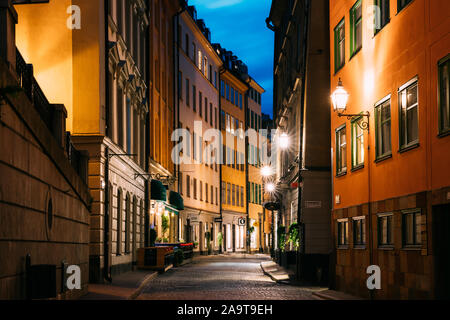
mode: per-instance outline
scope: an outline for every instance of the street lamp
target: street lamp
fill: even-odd
[[[342,80],[339,78],[338,86],[331,96],[332,101],[333,105],[334,111],[337,112],[339,117],[347,117],[348,120],[352,121],[359,118],[364,117],[368,119],[365,121],[360,121],[356,122],[359,127],[363,130],[369,131],[369,124],[370,112],[368,112],[357,114],[345,114],[346,109],[349,95],[343,86]]]
[[[282,150],[288,149],[289,145],[289,137],[286,133],[282,133],[279,138],[279,145]]]
[[[272,183],[268,183],[266,186],[266,191],[270,193],[273,193],[275,190],[275,185]]]
[[[264,177],[268,177],[272,175],[273,171],[271,167],[272,166],[266,165],[261,168],[261,175]]]

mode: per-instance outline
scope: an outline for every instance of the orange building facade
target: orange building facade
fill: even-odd
[[[449,88],[450,16],[450,2],[446,0],[379,1],[373,0],[330,0],[331,87],[333,91],[340,79],[349,96],[345,114],[370,113],[369,117],[340,117],[337,112],[332,112],[333,196],[332,227],[335,245],[334,287],[339,290],[368,298],[383,299],[404,299],[449,297],[449,276],[442,270],[449,270],[450,247],[447,234],[450,229],[450,183]],[[381,289],[370,291],[367,287],[367,268],[371,265],[379,265],[381,274]],[[368,120],[368,128],[363,124]]]

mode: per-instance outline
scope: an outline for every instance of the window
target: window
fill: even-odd
[[[235,196],[236,192],[235,194],[236,188],[236,187],[233,183],[232,188],[232,205],[235,206],[236,204],[236,198]]]
[[[345,18],[342,19],[342,20],[334,30],[335,44],[335,60],[334,58],[335,66],[335,73],[341,69],[344,66],[345,62]]]
[[[208,100],[206,96],[205,99],[205,106],[204,104],[205,108],[205,121],[207,124],[208,120]]]
[[[231,87],[230,97],[231,99],[231,103],[234,104],[235,104],[235,98],[234,89],[235,88]]]
[[[194,84],[192,88],[193,94],[193,111],[196,112],[196,87]]]
[[[198,54],[198,61],[197,59],[198,64],[198,68],[200,71],[201,73],[202,71],[202,65],[203,61],[202,57],[202,53],[199,49]]]
[[[375,132],[376,140],[376,158],[380,159],[387,156],[390,156],[392,152],[391,141],[391,123],[390,100],[390,96],[389,96],[375,106],[375,116],[376,134]]]
[[[230,100],[230,87],[228,83],[226,83],[226,98],[229,102]]]
[[[195,65],[196,65],[196,56],[197,52],[196,49],[196,45],[193,41],[192,46],[192,60]]]
[[[213,106],[211,102],[210,105],[210,113],[209,111],[210,115],[210,124],[212,128],[213,125]]]
[[[224,182],[222,182],[221,196],[222,198],[222,204],[226,204],[226,183]]]
[[[344,246],[348,245],[348,220],[346,219],[344,220],[338,220],[337,226],[338,236],[338,246]]]
[[[182,72],[178,72],[178,97],[181,101],[182,99],[183,92],[182,83]]]
[[[241,199],[240,204],[241,202],[241,207],[244,207],[244,187],[240,187],[241,193]]]
[[[393,214],[383,214],[378,216],[377,220],[378,228],[378,244],[380,247],[385,246],[393,246]]]
[[[183,194],[183,173],[180,172],[179,183],[179,192],[182,196]]]
[[[194,178],[194,199],[197,200],[197,180],[198,179]]]
[[[190,46],[189,34],[186,33],[185,38],[185,45],[186,43],[185,52],[188,57],[189,57],[190,53],[189,52],[189,44]]]
[[[186,94],[186,100],[185,102],[187,106],[190,106],[190,83],[189,79],[186,78],[186,90],[185,88]]]
[[[399,117],[400,121],[399,125],[400,131],[399,135],[400,139],[400,149],[404,149],[419,144],[418,121],[418,83],[416,79],[407,84],[403,87],[399,89],[399,99],[400,113]]]
[[[375,33],[376,33],[389,23],[390,19],[390,0],[375,0],[375,9],[374,7],[375,13]]]
[[[203,105],[202,107],[203,100],[202,102],[203,97],[202,96],[202,92],[199,91],[199,116],[202,117],[203,109],[202,111]]]
[[[189,199],[191,197],[190,188],[190,177],[188,174],[186,177],[186,194]]]
[[[239,93],[239,107],[242,111],[242,105],[243,99],[242,94]]]
[[[421,212],[416,210],[417,211],[412,211],[403,213],[402,218],[402,226],[403,242],[403,246],[417,246],[421,244]]]
[[[240,200],[239,195],[239,190],[240,190],[239,186],[236,186],[235,194],[236,200],[236,206],[240,207],[238,206],[240,206],[239,201],[240,203],[239,198]]]
[[[208,183],[205,183],[205,202],[208,203],[209,196],[208,192],[209,194],[209,187]]]
[[[397,12],[399,12],[405,8],[408,4],[412,2],[414,0],[397,0]]]
[[[363,217],[359,217],[357,218],[353,218],[353,241],[354,246],[361,246],[365,245],[366,241],[365,222],[365,218]]]
[[[355,4],[350,11],[350,29],[351,39],[350,43],[351,57],[355,54],[361,49],[362,45],[362,27],[363,29],[362,20],[362,0],[358,0]]]
[[[337,175],[345,173],[347,171],[347,167],[346,163],[347,161],[346,156],[347,158],[346,136],[346,129],[345,124],[344,126],[337,130],[336,133],[336,167]]]
[[[364,119],[360,118],[352,122],[352,169],[357,169],[364,165],[364,130],[360,127],[361,123]]]
[[[439,69],[439,96],[438,100],[439,110],[439,133],[446,133],[450,132],[450,70],[450,55],[440,62],[438,67]]]
[[[200,201],[203,201],[203,183],[204,182],[200,181],[200,190],[199,188],[200,196]]]
[[[230,205],[231,203],[231,184],[229,183],[227,183],[227,204]]]
[[[216,199],[215,203],[216,202],[215,204],[218,205],[218,189],[216,186],[215,191],[215,201]]]
[[[210,188],[210,192],[211,202],[210,200],[211,204],[214,204],[214,188],[211,184]],[[217,194],[216,195],[217,197]]]

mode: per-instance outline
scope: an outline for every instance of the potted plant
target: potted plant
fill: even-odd
[[[162,230],[163,236],[162,234],[163,240],[163,242],[168,242],[167,238],[164,237],[166,233],[169,228],[169,218],[165,215],[162,216],[162,220],[161,227],[162,225]]]

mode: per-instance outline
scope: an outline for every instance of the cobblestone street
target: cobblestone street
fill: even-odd
[[[143,300],[165,299],[170,300],[186,299],[191,300],[264,300],[270,299],[275,300],[316,300],[312,295],[312,289],[275,283],[261,271],[260,262],[269,260],[268,256],[247,256],[242,255],[232,256],[225,256],[198,257],[191,263],[179,268],[170,269],[167,273],[160,275],[148,285],[138,299]]]

